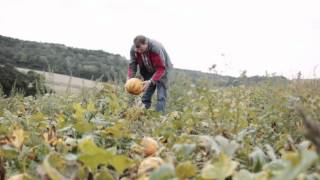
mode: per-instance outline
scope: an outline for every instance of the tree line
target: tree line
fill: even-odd
[[[127,72],[128,60],[124,57],[118,54],[113,54],[100,50],[91,50],[68,47],[61,44],[45,43],[21,40],[3,36],[0,35],[0,64],[10,64],[13,66],[57,73],[93,80],[97,80],[98,79],[104,82],[123,82],[126,80]],[[248,77],[244,74],[242,74],[238,77],[224,76],[214,73],[206,73],[198,71],[179,69],[174,69],[172,75],[174,80],[181,77],[190,79],[191,82],[195,82],[206,78],[209,85],[220,86],[229,86],[250,85],[254,85],[261,82],[267,82],[271,81],[281,83],[285,83],[289,81],[281,76],[260,76]]]

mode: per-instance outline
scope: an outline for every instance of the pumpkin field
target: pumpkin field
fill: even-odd
[[[239,180],[267,180],[320,179],[320,166],[318,153],[320,141],[320,128],[318,124],[320,116],[320,85],[318,81],[294,80],[287,84],[275,84],[271,81],[249,86],[221,87],[212,86],[204,80],[192,82],[180,77],[170,85],[167,111],[167,115],[161,115],[152,109],[146,110],[141,104],[139,96],[132,96],[126,92],[123,84],[103,84],[103,88],[86,90],[80,93],[49,94],[25,97],[19,91],[9,97],[1,96],[0,101],[0,175],[0,179],[83,180],[127,180],[132,179],[147,180],[181,180],[185,179],[204,180],[222,180],[226,179]]]

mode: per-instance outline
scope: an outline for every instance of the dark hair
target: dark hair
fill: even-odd
[[[138,48],[142,45],[146,44],[147,42],[147,38],[146,37],[142,35],[139,35],[135,37],[133,43],[134,41],[134,45],[137,49]]]

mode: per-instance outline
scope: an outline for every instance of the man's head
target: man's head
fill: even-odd
[[[148,46],[148,40],[145,36],[141,35],[139,35],[135,37],[134,40],[135,51],[139,53],[143,53],[147,50]]]

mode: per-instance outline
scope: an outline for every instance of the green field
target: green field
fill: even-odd
[[[177,179],[237,179],[241,180],[260,179],[320,179],[317,147],[305,138],[304,132],[311,141],[317,142],[320,132],[315,128],[304,128],[303,123],[304,114],[308,120],[314,122],[318,121],[320,116],[320,88],[319,81],[308,81],[296,80],[286,84],[274,84],[270,81],[252,86],[224,87],[208,86],[208,79],[200,80],[194,83],[182,78],[175,80],[170,89],[167,115],[163,116],[152,110],[146,110],[142,108],[138,97],[128,105],[130,97],[125,91],[122,84],[105,84],[103,89],[92,89],[76,94],[49,94],[25,97],[17,93],[6,98],[0,97],[0,115],[1,161],[0,175],[6,171],[6,178],[18,174],[24,174],[24,179],[50,179],[54,180],[71,179],[150,179],[154,180]],[[146,136],[151,137],[156,140],[159,146],[154,156],[162,158],[163,163],[150,164],[143,170],[140,163],[145,160],[141,139]]]

